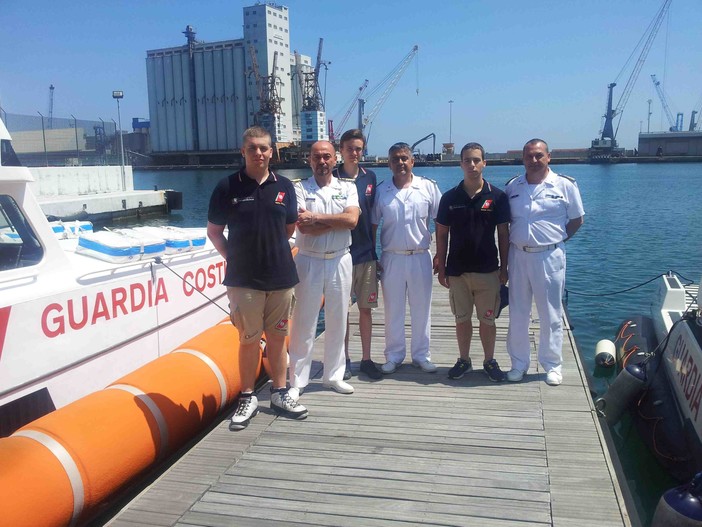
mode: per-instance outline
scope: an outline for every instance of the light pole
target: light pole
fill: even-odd
[[[124,163],[124,159],[123,136],[121,128],[120,101],[123,97],[123,91],[112,91],[112,97],[117,101],[120,141],[121,163],[122,190],[126,192],[126,185]]]
[[[46,141],[45,133],[44,118],[43,114],[40,113],[42,112],[37,111],[37,113],[41,116],[42,128],[43,144],[44,148],[45,160],[45,166],[48,166],[48,159]]]
[[[76,158],[78,163],[80,162],[80,158],[78,141],[77,126],[77,120],[73,114],[70,114],[74,121],[75,140],[76,144]]]
[[[452,105],[454,101],[453,100],[449,100],[450,109],[449,116],[450,117],[449,124],[449,143],[453,144],[452,143]]]
[[[105,129],[105,125],[104,120],[102,120],[99,116],[99,120],[101,121],[101,126],[102,134],[101,141],[102,159],[103,165],[107,165],[106,158],[106,147],[105,142],[106,138]]]

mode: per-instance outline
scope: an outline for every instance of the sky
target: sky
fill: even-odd
[[[609,83],[616,81],[615,106],[632,70],[621,71],[664,0],[543,0],[539,2],[448,0],[442,2],[358,0],[354,2],[291,0],[281,3],[289,7],[291,48],[315,59],[319,38],[324,38],[323,60],[330,62],[319,80],[326,97],[327,117],[339,121],[365,78],[371,91],[417,44],[420,52],[388,98],[370,128],[369,152],[382,155],[397,140],[412,143],[433,132],[436,136],[437,152],[450,139],[459,147],[470,140],[480,142],[489,153],[518,149],[533,136],[547,140],[552,148],[586,148],[600,133]],[[0,73],[0,106],[9,113],[48,115],[49,85],[54,84],[54,117],[118,119],[112,90],[124,90],[121,111],[123,128],[129,128],[132,117],[149,118],[145,59],[147,50],[183,45],[185,25],[193,25],[198,39],[208,42],[242,38],[243,9],[256,1],[226,0],[113,0],[109,2],[77,0],[1,0],[0,5],[0,45],[3,49]],[[616,138],[622,147],[636,148],[638,131],[648,131],[648,99],[652,99],[650,131],[668,129],[650,74],[662,81],[673,114],[682,111],[686,130],[692,109],[702,110],[702,0],[673,0],[624,110]],[[418,147],[424,153],[432,153],[431,139]],[[367,112],[376,101],[368,99]]]

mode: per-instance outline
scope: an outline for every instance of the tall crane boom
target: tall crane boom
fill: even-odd
[[[385,78],[379,85],[375,87],[369,95],[369,98],[383,88],[384,90],[369,113],[363,116],[366,101],[363,99],[358,99],[359,109],[359,115],[360,127],[366,137],[367,142],[369,133],[366,133],[366,129],[369,129],[373,121],[386,101],[392,91],[418,52],[419,48],[416,44],[412,49],[402,60]]]
[[[602,140],[609,139],[614,140],[616,136],[613,123],[614,118],[621,115],[626,105],[651,47],[672,0],[665,0],[663,4],[650,24],[626,63],[620,74],[625,70],[636,50],[643,44],[642,50],[625,86],[615,108],[612,108],[612,98],[613,88],[617,85],[616,81],[608,85],[608,100],[607,109],[604,117],[605,121],[601,135]]]
[[[343,130],[354,109],[360,98],[361,98],[367,87],[369,82],[368,79],[365,79],[363,84],[359,87],[348,108],[336,127],[339,130]],[[333,120],[329,120],[330,126],[330,141],[334,142],[336,138],[334,137],[333,130]]]
[[[670,127],[669,130],[672,131],[682,131],[682,123],[681,114],[678,114],[678,119],[674,119],[665,95],[660,83],[657,79],[654,73],[651,78],[654,85]]]

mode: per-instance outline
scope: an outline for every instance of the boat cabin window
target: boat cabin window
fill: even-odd
[[[2,166],[21,166],[18,158],[11,145],[11,140],[0,140],[0,162]]]
[[[38,264],[43,256],[43,249],[29,223],[12,196],[0,194],[0,272]]]

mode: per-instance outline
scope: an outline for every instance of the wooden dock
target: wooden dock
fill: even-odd
[[[533,356],[530,372],[521,383],[491,383],[482,371],[482,350],[475,330],[471,355],[476,370],[455,381],[447,379],[447,370],[455,363],[458,353],[447,290],[435,282],[432,310],[432,360],[440,367],[436,374],[426,374],[406,363],[394,374],[375,382],[355,374],[350,383],[357,389],[353,395],[341,395],[321,387],[322,335],[315,345],[314,379],[300,400],[309,410],[309,418],[301,422],[276,417],[269,409],[268,384],[258,394],[262,410],[245,431],[229,432],[227,415],[197,444],[109,521],[110,527],[172,526],[412,526],[515,526],[536,525],[562,527],[631,525],[594,410],[571,332],[566,330],[564,341],[564,383],[556,388],[545,384],[545,375]],[[508,314],[506,309],[498,320],[496,357],[504,370],[509,370],[506,342]],[[373,359],[383,363],[383,309],[374,310]],[[356,374],[361,353],[357,325],[352,325],[351,352]],[[352,308],[352,324],[357,321],[357,310]],[[536,344],[532,330],[531,345],[535,352]]]

